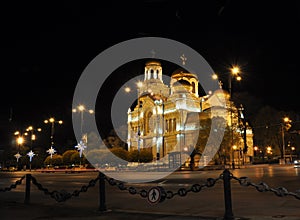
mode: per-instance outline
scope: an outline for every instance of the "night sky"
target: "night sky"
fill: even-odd
[[[106,49],[118,43],[137,37],[164,37],[179,41],[191,47],[200,53],[217,73],[226,74],[228,66],[234,63],[241,65],[243,81],[232,89],[239,91],[245,91],[264,100],[264,103],[284,110],[291,110],[300,111],[298,84],[299,43],[300,3],[296,1],[256,1],[210,0],[198,1],[156,0],[124,1],[93,1],[63,0],[59,1],[10,1],[0,6],[1,42],[0,46],[2,83],[1,88],[0,133],[7,137],[7,131],[21,128],[31,124],[43,124],[43,120],[52,116],[65,121],[66,135],[72,135],[71,113],[73,94],[77,82],[82,72],[92,59]]]

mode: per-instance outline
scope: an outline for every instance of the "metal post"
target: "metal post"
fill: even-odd
[[[231,72],[228,77],[228,87],[230,96],[229,96],[230,117],[230,142],[231,140],[230,146],[230,150],[233,151],[232,146],[233,148],[233,122],[232,107],[233,107],[232,104],[232,79]],[[235,169],[234,158],[232,158],[232,169]],[[226,167],[226,164],[225,165]]]
[[[54,125],[55,127],[54,122],[55,124],[54,120],[52,123],[51,121],[51,146],[54,146]]]
[[[105,175],[101,172],[99,172],[99,191],[100,201],[99,199],[100,203],[99,210],[100,211],[102,212],[107,211],[107,210],[105,202],[106,198],[105,197]]]
[[[282,138],[282,147],[283,155],[282,153],[283,157],[283,164],[285,164],[285,141],[284,132],[284,128],[283,124],[281,124]]]
[[[234,155],[235,151],[234,149],[230,149],[232,150],[232,169],[235,169],[235,159]]]
[[[225,209],[224,220],[233,220],[234,218],[232,210],[231,192],[230,179],[231,179],[229,170],[227,169],[226,168],[223,172],[223,179],[224,193]]]
[[[30,200],[30,188],[31,178],[31,174],[26,174],[26,179],[25,194],[25,198],[24,202],[25,204],[29,204]]]

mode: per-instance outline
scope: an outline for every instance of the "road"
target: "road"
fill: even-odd
[[[175,172],[164,178],[150,183],[139,183],[123,184],[128,189],[122,190],[116,185],[112,185],[105,181],[105,203],[107,210],[125,210],[129,212],[164,213],[181,215],[204,216],[223,216],[225,212],[224,201],[224,191],[222,179],[218,179],[224,170],[210,170],[208,171],[183,171]],[[232,174],[231,185],[232,211],[235,216],[268,216],[276,218],[293,217],[300,220],[300,199],[290,195],[282,196],[276,195],[272,190],[264,192],[259,192],[254,186],[243,186],[239,182],[243,177],[247,177],[249,182],[257,185],[262,182],[269,188],[279,192],[278,187],[282,187],[289,192],[296,193],[300,188],[300,168],[295,168],[290,165],[254,165],[249,167],[240,169],[230,170]],[[60,209],[77,212],[89,210],[98,210],[99,206],[99,187],[98,183],[94,186],[89,186],[86,191],[81,191],[78,196],[74,196],[64,202],[58,202],[46,194],[35,185],[31,184],[30,204],[41,204],[55,207],[54,211]],[[31,174],[42,186],[50,192],[55,190],[60,191],[65,191],[72,193],[82,189],[82,186],[88,186],[90,181],[98,177],[98,172],[76,173],[43,173],[31,171]],[[140,192],[157,186],[161,187],[166,191],[174,195],[172,198],[166,198],[163,202],[153,204],[139,194],[133,194],[134,190]],[[10,191],[0,192],[0,201],[7,203],[23,203],[25,196],[25,178],[20,185]],[[4,189],[29,172],[0,173],[0,189]],[[199,192],[192,192],[188,190],[195,184],[203,185],[209,177],[217,182],[211,187],[202,187]],[[186,195],[182,196],[177,194],[182,189],[187,191]],[[135,172],[129,174],[134,178]],[[128,191],[130,186],[133,191]]]

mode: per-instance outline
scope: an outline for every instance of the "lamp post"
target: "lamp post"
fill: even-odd
[[[289,124],[292,122],[288,117],[284,117],[283,119],[283,123],[281,123],[281,127],[282,143],[282,160],[284,165],[285,163],[285,130],[288,130],[289,129],[291,125]]]
[[[78,112],[80,113],[81,120],[80,118],[80,128],[81,134],[82,140],[84,135],[83,129],[84,121],[84,113],[86,112],[90,114],[94,114],[94,110],[90,109],[86,109],[86,107],[85,106],[81,104],[82,105],[79,105],[71,110],[75,113]]]
[[[234,78],[238,81],[242,80],[240,79],[242,78],[238,75],[240,72],[240,70],[238,66],[233,66],[231,69],[231,71],[228,78],[228,86],[230,97],[229,95],[230,113],[230,130],[231,142],[231,146],[235,146],[234,143],[233,126],[233,117],[232,94],[232,79]],[[234,168],[235,164],[234,159],[233,157],[232,163],[232,167],[234,170],[235,166]],[[232,149],[234,152],[233,148]]]
[[[21,135],[19,131],[17,131],[13,134],[18,135],[17,139],[16,139],[18,146],[18,150],[17,154],[13,155],[16,157],[17,163],[17,169],[19,169],[19,160],[22,156],[20,153],[21,146],[24,142],[24,139]]]
[[[30,152],[27,153],[28,157],[29,155],[30,163],[30,172],[31,170],[31,163],[33,156],[37,155],[35,154],[34,154],[32,150],[33,150],[33,143],[36,139],[36,135],[35,135],[34,131],[41,132],[41,128],[34,129],[34,127],[32,126],[30,126],[26,129],[27,130],[25,131],[30,133],[30,137],[31,143],[30,148]],[[24,133],[26,134],[28,133]]]
[[[51,133],[50,138],[51,142],[51,146],[54,146],[54,135],[55,123],[61,124],[64,122],[61,120],[56,121],[55,118],[52,117],[46,120],[44,120],[45,125],[46,124],[50,123],[48,124],[51,124]]]
[[[230,69],[230,71],[228,75],[228,82],[229,100],[230,118],[230,142],[231,150],[233,150],[234,143],[233,129],[233,115],[232,96],[232,80],[234,79],[238,81],[241,81],[242,79],[240,75],[240,68],[237,66],[233,65]],[[212,77],[212,79],[216,80],[219,78],[217,74],[213,74]],[[226,154],[224,157],[224,164],[226,167]],[[234,160],[232,160],[232,166],[234,169]]]
[[[73,111],[71,112],[76,113],[76,112],[80,113],[80,125],[81,139],[86,145],[87,143],[87,134],[84,134],[83,125],[84,127],[84,113],[94,114],[94,110],[92,109],[88,109],[85,107],[86,106],[81,104],[71,110]]]
[[[235,145],[233,145],[232,148],[232,168],[235,169],[235,154],[234,156],[236,149],[237,151],[237,146]]]
[[[31,149],[32,151],[34,141],[36,140],[36,136],[35,131],[40,132],[41,132],[42,129],[40,128],[35,129],[33,126],[29,126],[26,130],[26,132],[29,132],[30,134],[31,145]]]

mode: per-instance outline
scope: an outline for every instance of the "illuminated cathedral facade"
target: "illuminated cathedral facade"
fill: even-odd
[[[171,153],[180,152],[197,142],[195,139],[198,135],[201,128],[201,118],[208,117],[212,103],[221,109],[217,111],[218,116],[223,117],[229,125],[238,124],[238,108],[234,106],[230,99],[229,93],[222,89],[221,84],[219,89],[211,93],[204,96],[199,96],[199,80],[197,75],[180,68],[175,71],[171,74],[170,82],[168,86],[163,81],[163,69],[160,61],[155,60],[151,60],[145,63],[144,75],[144,79],[138,88],[138,97],[137,104],[133,109],[128,109],[128,121],[127,119],[128,131],[127,142],[129,151],[147,148],[151,149],[154,161],[158,161],[171,155]],[[248,162],[253,154],[253,137],[251,128],[248,125],[246,131],[247,138],[243,139],[241,135],[240,148],[244,145],[243,141],[247,140],[248,151],[245,154]],[[231,111],[223,111],[230,106]],[[234,132],[240,132],[236,127]]]

